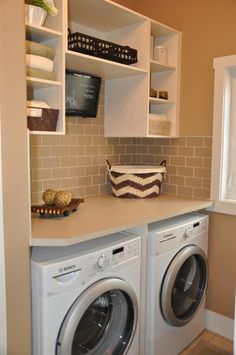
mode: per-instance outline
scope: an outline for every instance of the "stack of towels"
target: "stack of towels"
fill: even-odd
[[[56,76],[54,70],[54,66],[55,48],[39,43],[32,41],[26,40],[26,66],[27,76],[32,77],[50,80],[56,80]]]
[[[149,116],[149,135],[159,135],[168,136],[170,135],[171,123],[168,119],[166,115],[164,114],[150,113]]]

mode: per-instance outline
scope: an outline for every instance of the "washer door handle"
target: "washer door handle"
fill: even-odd
[[[67,283],[71,281],[76,279],[80,273],[81,269],[79,269],[69,272],[57,275],[53,277],[54,280],[61,284]]]

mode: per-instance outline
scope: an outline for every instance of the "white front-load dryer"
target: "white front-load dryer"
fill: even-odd
[[[32,272],[33,355],[119,355],[123,354],[134,355],[139,355],[139,319],[141,248],[141,238],[135,234],[125,233],[118,233],[74,246],[66,247],[33,247],[31,266]]]
[[[207,284],[208,272],[207,262],[208,228],[208,216],[201,214],[192,213],[150,225],[148,237],[148,281],[147,304],[147,325],[146,348],[146,355],[176,355],[194,340],[203,330],[205,326],[205,308],[205,293]]]

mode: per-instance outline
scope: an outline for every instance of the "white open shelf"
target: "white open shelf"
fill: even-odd
[[[147,134],[147,137],[150,138],[176,138],[179,136],[169,135],[153,135]]]
[[[41,26],[37,26],[28,24],[26,24],[26,36],[28,37],[32,37],[33,40],[39,42],[57,37],[62,37],[62,32],[57,31],[52,29]]]
[[[56,131],[29,131],[30,135],[62,135],[66,134],[64,132]]]
[[[147,72],[131,65],[127,65],[96,57],[88,55],[67,50],[66,53],[66,68],[72,70],[82,71],[100,76],[106,80],[137,75],[142,74]]]
[[[63,84],[62,82],[50,80],[40,79],[41,78],[26,77],[27,81],[27,86],[31,88],[44,88],[54,86],[62,86]]]
[[[150,68],[151,72],[155,72],[168,71],[172,71],[176,70],[176,67],[169,65],[160,63],[156,61],[152,60],[150,62]]]
[[[126,8],[112,1],[108,0],[85,0],[69,0],[68,3],[69,7],[68,14],[69,19],[82,25],[93,29],[97,31],[108,32],[123,28],[143,21],[147,18],[146,17],[133,11]]]
[[[174,103],[173,101],[165,100],[167,99],[162,99],[151,97],[149,97],[149,102],[150,104],[159,105],[173,105]]]

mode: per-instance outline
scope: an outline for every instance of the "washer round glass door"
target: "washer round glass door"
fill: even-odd
[[[81,294],[74,303],[68,312],[64,320],[58,336],[56,350],[56,355],[111,355],[119,355],[126,354],[131,344],[137,325],[137,315],[138,305],[137,298],[133,290],[127,283],[120,279],[103,279],[92,285]]]
[[[208,272],[207,262],[205,254],[198,246],[190,245],[180,250],[175,256],[168,267],[163,280],[160,297],[161,311],[166,321],[171,325],[179,327],[188,323],[194,317],[202,302],[205,294],[207,284]]]

